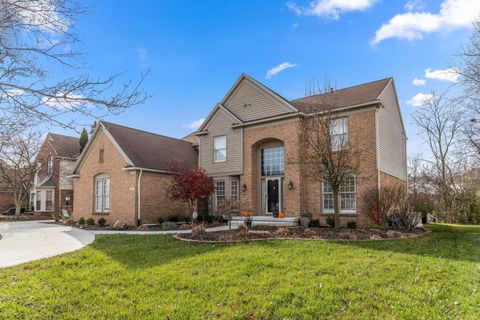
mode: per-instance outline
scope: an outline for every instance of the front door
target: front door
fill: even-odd
[[[281,178],[267,178],[266,181],[266,206],[265,210],[267,214],[271,214],[277,216],[281,209]]]

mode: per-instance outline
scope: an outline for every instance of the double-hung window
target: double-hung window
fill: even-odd
[[[40,211],[41,209],[41,201],[42,193],[41,191],[37,191],[36,194],[36,211]]]
[[[230,185],[230,198],[233,200],[238,201],[239,199],[239,181],[237,180],[231,180]]]
[[[46,193],[45,210],[48,211],[52,211],[53,209],[53,191],[49,190],[47,190]]]
[[[48,159],[47,164],[47,174],[52,174],[53,170],[53,158],[51,155]]]
[[[219,162],[226,161],[227,154],[226,141],[226,136],[216,136],[218,137],[214,137],[214,160],[215,162]]]
[[[110,197],[110,180],[108,176],[102,176],[95,178],[95,212],[100,213],[104,213],[109,211]]]
[[[356,213],[356,179],[354,175],[349,175],[346,179],[344,183],[340,188],[340,211],[343,213]],[[322,193],[323,197],[323,211],[326,213],[330,213],[334,211],[334,202],[333,192],[328,182],[324,180]]]
[[[225,199],[225,181],[216,181],[215,184],[215,190],[216,206],[217,208],[222,204]]]
[[[330,134],[331,144],[332,150],[340,150],[346,148],[348,145],[348,123],[347,118],[341,118],[339,119],[335,119],[331,121]]]

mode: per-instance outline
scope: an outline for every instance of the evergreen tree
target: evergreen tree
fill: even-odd
[[[79,142],[80,146],[80,152],[82,152],[86,145],[88,141],[88,134],[85,128],[84,127],[80,136]]]

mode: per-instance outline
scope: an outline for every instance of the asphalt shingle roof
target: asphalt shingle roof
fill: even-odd
[[[331,92],[320,94],[310,96],[289,101],[292,105],[301,111],[306,113],[331,109],[336,109],[372,102],[378,99],[378,97],[392,78],[384,79],[342,89],[335,90]]]
[[[140,130],[102,121],[102,123],[115,140],[126,155],[133,163],[135,167],[157,170],[170,171],[171,167],[174,163],[181,169],[189,169],[196,166],[198,157],[197,153],[191,142],[177,139]]]

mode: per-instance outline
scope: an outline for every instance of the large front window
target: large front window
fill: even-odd
[[[284,147],[282,146],[277,147],[265,148],[261,150],[261,176],[273,176],[284,175],[285,168],[284,167]]]
[[[110,196],[110,180],[108,176],[100,176],[95,179],[95,212],[109,212]]]
[[[226,136],[217,136],[219,137],[214,137],[214,161],[217,162],[226,161],[227,154],[226,141]]]
[[[356,176],[352,175],[347,177],[344,183],[340,188],[340,208],[341,212],[348,213],[352,213],[356,211],[356,184],[355,177]],[[328,213],[334,211],[333,192],[328,182],[324,180],[323,185],[323,208],[324,212]]]

